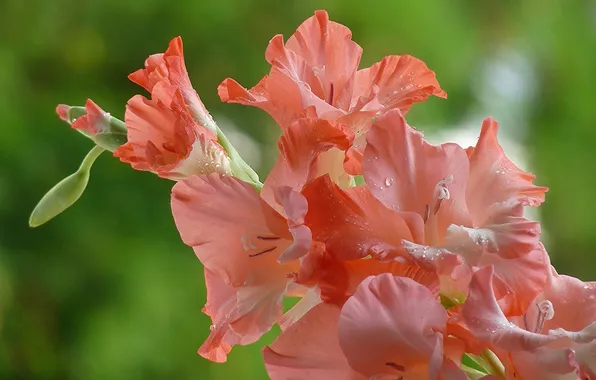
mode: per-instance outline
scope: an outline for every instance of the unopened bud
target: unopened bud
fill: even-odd
[[[86,156],[78,170],[55,185],[51,190],[47,192],[37,205],[30,216],[29,223],[29,227],[37,227],[49,221],[64,211],[77,201],[83,193],[87,185],[89,179],[91,166],[95,160],[105,149],[96,146]]]
[[[70,106],[62,104],[57,106],[56,111],[60,118],[70,124],[73,128],[92,140],[99,146],[109,151],[113,152],[119,147],[127,142],[127,130],[125,124],[120,120],[112,116],[97,105],[92,100],[88,99],[86,103],[85,107],[74,106]]]

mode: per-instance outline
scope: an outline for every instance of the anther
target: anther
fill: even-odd
[[[257,253],[253,254],[249,254],[249,257],[256,257],[265,254],[274,250],[278,247],[276,246],[269,248]]]

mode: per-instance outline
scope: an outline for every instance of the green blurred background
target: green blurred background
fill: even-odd
[[[95,164],[87,192],[75,206],[49,224],[34,230],[27,228],[27,216],[41,196],[59,180],[74,171],[92,145],[55,116],[56,103],[82,105],[89,96],[111,113],[122,118],[126,100],[142,90],[128,81],[126,75],[141,67],[148,54],[164,51],[171,37],[182,35],[190,77],[210,111],[230,130],[233,126],[255,139],[257,150],[235,138],[263,176],[273,164],[277,128],[263,111],[219,102],[215,88],[228,75],[249,87],[268,71],[263,52],[271,36],[282,32],[286,37],[316,9],[328,9],[332,19],[348,25],[364,51],[363,68],[387,55],[409,53],[422,59],[436,72],[443,88],[450,94],[447,101],[435,99],[414,107],[408,120],[429,133],[454,133],[471,124],[477,137],[482,117],[492,115],[503,122],[502,137],[511,139],[514,148],[525,154],[524,166],[538,174],[538,183],[551,188],[539,216],[545,223],[547,246],[559,271],[586,279],[596,278],[596,228],[596,110],[596,3],[591,0],[564,1],[540,0],[514,1],[282,0],[1,0],[0,9],[0,379],[116,380],[121,379],[266,379],[259,346],[234,348],[227,364],[210,364],[195,353],[209,331],[209,320],[200,312],[205,300],[201,264],[179,238],[170,213],[169,192],[173,183],[148,173],[137,172],[105,154]]]

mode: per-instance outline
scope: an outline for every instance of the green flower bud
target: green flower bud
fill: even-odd
[[[64,211],[77,201],[83,193],[87,185],[90,174],[90,169],[96,159],[105,149],[95,146],[87,155],[76,172],[65,178],[44,195],[33,211],[29,219],[29,227],[37,227],[49,221]]]

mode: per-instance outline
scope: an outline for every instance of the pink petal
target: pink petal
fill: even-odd
[[[398,110],[393,110],[376,120],[368,134],[363,166],[365,180],[374,195],[388,207],[395,210],[415,212],[427,219],[426,243],[430,245],[439,245],[448,226],[452,224],[466,224],[467,214],[465,199],[465,191],[468,174],[468,160],[464,150],[454,144],[432,145],[426,142],[421,134],[408,126]],[[446,184],[438,188],[442,182]],[[443,190],[442,195],[437,192]]]
[[[459,248],[470,262],[474,262],[481,256],[484,251],[497,254],[506,259],[513,259],[527,254],[533,250],[539,243],[541,228],[538,222],[530,221],[522,217],[516,216],[503,216],[503,217],[492,221],[478,228],[471,228],[453,224],[448,228],[446,238],[446,245]]]
[[[330,304],[318,304],[295,323],[289,327],[269,346],[262,351],[267,371],[272,380],[282,379],[305,380],[364,380],[368,377],[359,374],[351,369],[339,345],[337,333],[337,325],[340,312],[340,308]]]
[[[516,379],[520,379],[561,380],[574,380],[578,378],[575,373],[577,366],[574,350],[568,349],[550,349],[540,348],[530,352],[524,351],[511,353],[510,356],[513,369]]]
[[[534,299],[544,288],[546,284],[549,265],[550,263],[547,253],[541,243],[528,254],[517,258],[507,259],[495,254],[485,254],[476,265],[482,267],[492,265],[494,269],[494,273],[512,292],[506,304],[500,304],[507,316],[522,315]]]
[[[506,210],[511,207],[509,200],[513,199],[523,205],[538,206],[544,201],[546,188],[533,185],[534,175],[525,172],[520,169],[511,161],[507,158],[497,139],[498,123],[491,118],[484,120],[479,140],[476,147],[467,149],[470,160],[470,172],[466,195],[468,207],[473,218],[474,226],[483,226],[493,213],[503,213],[499,208]],[[514,208],[517,203],[512,203]]]
[[[286,44],[286,48],[293,51],[307,62],[309,66],[313,68],[322,85],[323,93],[319,96],[335,107],[347,110],[350,104],[352,89],[352,79],[358,67],[363,50],[351,39],[352,33],[346,26],[330,21],[326,11],[316,11],[314,16],[308,19],[300,25],[294,35],[289,38]]]
[[[90,99],[86,99],[85,108],[86,114],[72,121],[72,128],[86,132],[92,136],[105,131],[109,128],[110,114],[106,112]],[[71,106],[61,104],[56,107],[56,112],[61,119],[70,123],[71,121],[69,114]]]
[[[204,266],[233,286],[243,286],[248,281],[254,285],[270,282],[275,279],[284,278],[290,269],[277,263],[278,256],[290,242],[280,238],[272,233],[265,220],[259,195],[250,185],[232,177],[223,177],[216,174],[206,176],[194,176],[175,185],[172,191],[172,210],[175,222],[184,242],[192,247]]]
[[[312,244],[312,233],[309,227],[304,224],[304,219],[307,212],[308,206],[306,198],[301,193],[294,191],[290,186],[283,186],[273,189],[275,199],[282,207],[283,213],[287,220],[287,224],[291,235],[293,243],[279,256],[278,261],[281,263],[296,260],[307,254]]]
[[[341,157],[337,163],[327,161],[320,155],[333,148],[346,149],[350,146],[350,132],[340,125],[333,124],[327,121],[314,119],[300,119],[286,128],[278,143],[280,154],[274,166],[266,180],[261,195],[273,205],[272,198],[272,189],[279,186],[288,186],[300,192],[305,184],[318,176],[331,172],[343,171],[343,161]]]
[[[440,87],[434,72],[429,69],[423,61],[408,55],[398,56],[394,55],[385,57],[379,62],[366,69],[356,72],[354,94],[352,102],[355,107],[366,110],[373,109],[377,112],[386,112],[391,109],[397,108],[405,115],[413,103],[422,102],[432,95],[444,98],[448,96]],[[360,105],[357,103],[366,103]]]
[[[179,180],[195,174],[218,172],[224,174],[229,174],[229,159],[220,145],[215,142],[215,136],[210,132],[199,125],[184,111],[180,94],[178,94],[168,108],[163,102],[154,99],[149,100],[138,94],[129,100],[125,116],[125,122],[127,126],[128,142],[117,149],[113,154],[122,161],[129,163],[134,169],[152,171],[163,177]]]
[[[205,269],[205,277],[207,289],[207,303],[203,311],[211,317],[213,323],[211,327],[212,332],[199,350],[199,354],[207,359],[217,362],[223,362],[227,361],[227,355],[235,344],[246,345],[254,343],[265,333],[270,330],[274,323],[281,317],[282,309],[281,303],[287,285],[281,282],[266,285],[239,287],[232,287],[228,285],[213,272]]]
[[[368,278],[362,282],[354,294],[345,304],[342,310],[339,323],[339,338],[340,344],[351,366],[356,370],[368,376],[383,374],[405,375],[409,378],[436,379],[443,361],[442,351],[443,333],[446,329],[447,313],[434,296],[427,288],[408,278],[394,276],[390,274],[383,274]]]
[[[478,339],[488,342],[499,348],[509,351],[533,350],[558,339],[557,338],[530,332],[522,329],[508,320],[499,307],[493,289],[493,268],[489,266],[478,270],[473,275],[467,300],[461,309],[461,313],[468,328]]]

